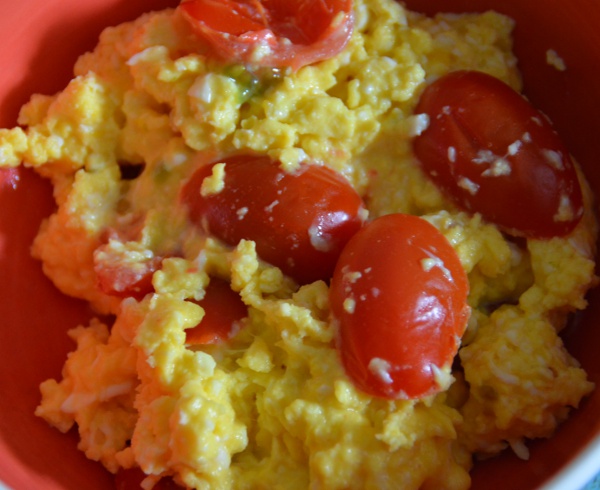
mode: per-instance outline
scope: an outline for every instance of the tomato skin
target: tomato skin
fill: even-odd
[[[216,344],[228,340],[239,328],[241,320],[248,316],[248,311],[239,294],[232,290],[228,282],[217,278],[212,278],[206,289],[205,296],[198,304],[203,307],[205,314],[199,325],[185,331],[187,343],[195,345]]]
[[[212,234],[229,245],[236,246],[241,239],[254,240],[259,258],[278,267],[302,285],[321,279],[326,281],[330,279],[338,257],[345,244],[362,225],[365,213],[363,201],[345,178],[327,167],[303,163],[297,171],[288,173],[281,169],[279,163],[265,156],[253,155],[238,155],[200,167],[185,185],[182,192],[182,200],[187,205],[190,219],[207,233]],[[202,196],[199,191],[205,177],[210,176],[214,165],[220,162],[225,162],[224,189],[215,194]]]
[[[577,225],[583,214],[582,194],[575,167],[565,146],[546,118],[508,85],[490,75],[473,71],[457,71],[441,77],[425,89],[415,110],[417,114],[424,113],[429,115],[429,127],[413,140],[413,149],[424,170],[443,192],[460,207],[471,212],[479,212],[486,219],[498,225],[511,234],[535,238],[547,238],[566,235]]]
[[[432,225],[423,219],[412,215],[390,214],[376,219],[368,224],[349,241],[341,255],[334,273],[330,289],[330,304],[334,320],[338,325],[338,347],[346,372],[359,389],[374,396],[393,399],[420,398],[440,391],[444,387],[439,385],[432,364],[443,370],[449,369],[455,356],[471,310],[466,302],[469,288],[467,276],[454,250],[444,236]]]
[[[207,41],[217,55],[229,62],[238,62],[271,67],[281,67],[290,66],[295,70],[303,66],[327,59],[340,52],[347,44],[352,34],[354,21],[352,7],[352,0],[183,0],[179,7],[197,34]]]

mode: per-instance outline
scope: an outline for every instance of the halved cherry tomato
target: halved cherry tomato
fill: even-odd
[[[152,277],[155,271],[161,267],[162,257],[153,256],[139,261],[128,261],[126,254],[121,254],[112,250],[108,244],[98,246],[94,254],[94,270],[96,274],[99,288],[106,294],[123,298],[130,297],[141,299],[147,294],[153,292]]]
[[[342,362],[348,375],[359,389],[374,396],[393,399],[420,398],[437,392],[444,388],[449,370],[456,353],[471,310],[466,302],[469,288],[467,276],[452,246],[435,227],[423,219],[412,215],[390,214],[376,219],[368,224],[349,241],[341,255],[335,270],[330,290],[330,302],[333,315],[339,326],[338,345]]]
[[[303,66],[327,59],[339,53],[347,44],[353,31],[352,0],[184,0],[179,7],[196,32],[210,44],[218,56],[230,62],[239,62],[272,67],[290,66],[297,69]]]
[[[568,234],[577,225],[583,214],[582,195],[576,171],[567,149],[546,118],[510,87],[492,76],[476,71],[457,71],[441,77],[425,89],[414,112],[429,115],[429,127],[414,139],[413,149],[423,168],[444,193],[459,206],[471,212],[479,212],[486,219],[501,226],[507,232],[528,237],[543,238]]]
[[[203,307],[205,314],[198,326],[186,330],[186,339],[188,344],[216,344],[229,339],[239,329],[241,320],[248,316],[248,311],[239,294],[232,290],[228,282],[217,278],[212,278],[206,289],[205,296],[198,304]]]
[[[116,490],[141,490],[142,488],[141,483],[147,476],[139,467],[128,469],[120,469],[115,476],[115,486]],[[183,490],[184,487],[182,487],[174,482],[172,478],[168,477],[160,479],[157,484],[153,488],[153,490]]]
[[[257,254],[264,260],[280,268],[299,283],[304,284],[320,279],[329,280],[340,252],[348,240],[362,226],[364,217],[364,202],[343,176],[324,166],[303,164],[293,173],[288,173],[281,169],[279,163],[265,156],[241,155],[218,161],[225,163],[224,187],[220,192],[203,196],[200,191],[204,179],[212,174],[215,163],[200,167],[184,187],[182,193],[183,202],[187,204],[191,220],[203,229],[230,245],[237,245],[241,239],[253,240],[256,244]]]

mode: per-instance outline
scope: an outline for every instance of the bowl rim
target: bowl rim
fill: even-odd
[[[574,490],[584,489],[600,472],[600,433],[593,438],[566,462],[562,467],[557,469],[557,472],[544,482],[541,485],[538,490],[563,490],[567,488]],[[0,490],[14,490],[2,481],[0,479]],[[600,391],[600,385],[595,388]]]
[[[593,439],[569,462],[555,475],[542,485],[539,490],[562,490],[569,488],[574,490],[583,489],[600,473],[600,434]]]
[[[564,490],[566,487],[574,490],[585,490],[595,477],[600,475],[600,435],[597,435],[576,457],[576,458],[565,466],[553,477],[539,488],[539,490]],[[0,482],[0,490],[13,490],[1,481]]]
[[[567,488],[574,490],[586,490],[588,486],[596,476],[600,476],[600,435],[598,435],[569,463],[560,469],[558,473],[542,485],[538,490],[563,490]],[[0,482],[0,490],[13,490],[1,481]]]

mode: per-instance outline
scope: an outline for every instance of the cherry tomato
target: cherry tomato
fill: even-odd
[[[471,212],[479,212],[486,219],[497,224],[509,233],[534,238],[546,238],[568,234],[577,225],[583,214],[582,194],[574,165],[567,149],[546,118],[512,88],[490,75],[473,71],[457,71],[440,78],[425,89],[414,112],[429,115],[429,127],[414,139],[413,149],[423,168],[442,191],[460,207]]]
[[[162,257],[152,257],[136,262],[128,262],[126,256],[112,251],[108,245],[104,244],[98,247],[94,254],[94,270],[96,274],[99,288],[106,294],[124,298],[130,296],[140,300],[147,294],[153,292],[152,277],[155,271],[161,267]]]
[[[216,54],[227,61],[274,67],[290,66],[297,69],[303,66],[327,59],[339,53],[347,44],[353,31],[352,0],[184,0],[179,7],[196,32],[211,45]]]
[[[141,483],[147,476],[139,467],[128,469],[120,469],[115,476],[115,486],[116,490],[141,490],[142,488]],[[153,488],[153,490],[183,490],[184,488],[174,482],[169,476],[165,478],[161,478]]]
[[[364,215],[364,204],[360,197],[343,176],[326,167],[303,163],[295,173],[287,173],[281,169],[279,163],[264,156],[241,155],[231,157],[219,162],[225,163],[224,187],[220,192],[203,196],[200,191],[203,180],[212,174],[215,163],[200,167],[183,188],[182,199],[187,204],[191,220],[204,230],[230,245],[237,245],[241,239],[253,240],[256,244],[257,254],[264,260],[278,267],[302,285],[320,279],[329,280],[340,252],[350,237],[362,226]]]
[[[388,398],[420,398],[437,392],[444,388],[443,373],[448,371],[456,354],[470,311],[466,302],[469,288],[467,276],[452,246],[435,227],[423,219],[412,215],[390,214],[376,219],[367,225],[350,240],[341,254],[331,282],[330,301],[333,317],[339,326],[338,345],[342,362],[348,375],[359,389],[374,396]]]
[[[235,334],[240,325],[241,320],[248,315],[247,307],[241,299],[240,295],[231,289],[228,282],[217,278],[212,278],[206,290],[205,297],[197,303],[204,308],[205,314],[199,325],[186,331],[186,337],[188,344],[214,344],[225,341]]]

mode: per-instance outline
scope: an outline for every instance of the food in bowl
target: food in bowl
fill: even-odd
[[[519,91],[520,81],[511,47],[512,20],[495,13],[426,17],[384,0],[331,3],[339,10],[322,31],[344,40],[323,57],[298,66],[298,53],[286,62],[271,54],[290,48],[284,41],[272,48],[265,36],[236,59],[219,47],[240,35],[214,36],[190,3],[105,30],[96,49],[78,59],[73,81],[57,96],[34,96],[20,113],[20,127],[0,132],[3,166],[29,165],[53,182],[57,209],[41,228],[31,251],[63,293],[89,301],[99,316],[69,333],[76,345],[65,363],[62,379],[44,381],[38,415],[63,432],[78,427],[81,450],[122,479],[129,469],[142,468],[147,487],[166,477],[191,488],[294,487],[357,488],[468,488],[473,457],[490,456],[509,448],[526,459],[528,438],[547,437],[593,387],[557,336],[572,312],[586,307],[585,294],[594,283],[596,225],[586,179],[557,142],[542,115],[520,108],[511,123],[523,129],[499,151],[474,138],[475,144],[463,145],[466,125],[446,140],[430,132],[454,132],[452,114],[467,111],[456,99],[431,99],[431,88],[456,76],[483,78],[484,89],[500,80]],[[553,206],[542,231],[504,222],[477,207],[488,179],[509,179],[522,150],[544,156]],[[482,178],[442,176],[440,155],[455,169],[479,160]],[[510,208],[499,194],[500,211],[519,217],[532,211]],[[476,137],[495,120],[475,119]]]

